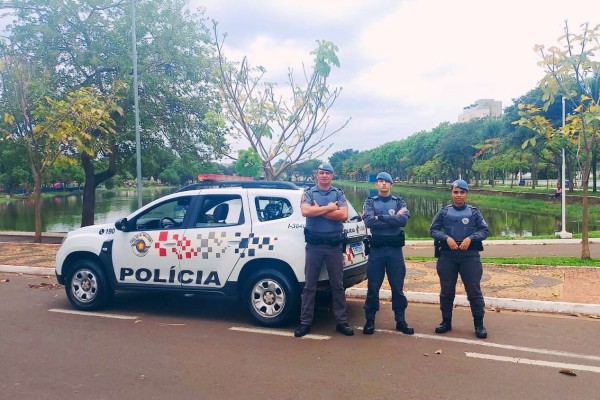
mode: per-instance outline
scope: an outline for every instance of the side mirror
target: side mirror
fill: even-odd
[[[127,218],[123,218],[121,219],[120,219],[115,222],[115,228],[120,231],[127,232],[128,230],[128,222]]]

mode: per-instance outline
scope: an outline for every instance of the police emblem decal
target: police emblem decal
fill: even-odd
[[[393,215],[395,214],[395,210],[393,209],[389,209],[388,212],[389,215]]]
[[[465,225],[467,225],[469,222],[470,221],[468,217],[467,219],[466,217],[462,219],[462,223]]]
[[[133,252],[136,256],[141,257],[145,256],[149,252],[150,244],[154,241],[149,234],[142,232],[137,234],[130,240],[130,244],[132,248]]]

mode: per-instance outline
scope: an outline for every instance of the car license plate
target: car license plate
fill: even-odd
[[[352,243],[351,245],[351,249],[354,255],[355,254],[360,254],[364,253],[364,246],[362,242],[358,242],[356,243]]]

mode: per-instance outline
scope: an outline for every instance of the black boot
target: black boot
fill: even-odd
[[[336,325],[336,331],[346,336],[353,336],[354,334],[353,330],[349,325],[348,323],[342,323]]]
[[[414,328],[407,324],[406,321],[397,321],[396,326],[396,330],[401,332],[404,334],[409,335],[413,335],[414,333]]]
[[[483,339],[487,338],[487,331],[483,324],[483,317],[474,317],[475,336],[478,338]]]
[[[441,334],[452,330],[451,322],[451,318],[443,318],[442,322],[435,328],[435,333]]]
[[[295,337],[302,337],[306,335],[311,332],[310,325],[301,324],[295,331],[294,334]]]
[[[375,330],[375,326],[374,321],[373,319],[367,319],[363,329],[363,334],[367,334],[369,335],[373,334]]]

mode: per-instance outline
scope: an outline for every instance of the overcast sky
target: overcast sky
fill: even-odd
[[[579,31],[581,23],[588,22],[592,25],[600,23],[600,6],[596,0],[504,0],[500,1],[464,0],[190,0],[191,8],[204,7],[206,16],[219,22],[220,32],[228,35],[225,43],[228,58],[238,60],[246,54],[251,64],[264,66],[267,70],[267,80],[285,86],[285,74],[289,66],[300,73],[302,62],[311,66],[310,51],[316,47],[316,40],[330,40],[338,46],[341,68],[332,70],[330,84],[344,88],[330,115],[339,122],[352,117],[347,128],[335,137],[332,152],[346,149],[367,150],[390,141],[402,139],[422,130],[430,130],[445,121],[455,123],[463,108],[482,98],[501,100],[504,109],[514,100],[534,88],[544,72],[537,64],[538,58],[532,47],[537,44],[555,45],[567,19],[572,31]]]

